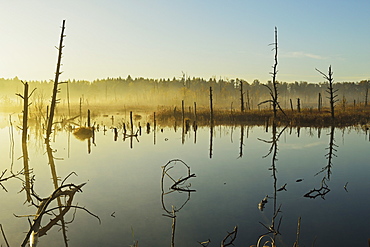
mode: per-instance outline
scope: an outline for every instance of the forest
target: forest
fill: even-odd
[[[183,76],[179,78],[165,79],[132,78],[128,76],[127,78],[115,78],[97,79],[93,81],[75,80],[69,80],[61,84],[58,97],[60,101],[58,107],[60,111],[66,110],[68,106],[72,109],[82,105],[96,110],[102,109],[114,112],[128,108],[133,109],[142,109],[146,111],[156,110],[160,107],[180,107],[182,100],[189,106],[196,102],[198,109],[209,108],[209,88],[213,87],[213,100],[214,108],[220,110],[232,109],[240,110],[240,87],[243,86],[244,109],[248,110],[267,109],[269,104],[258,105],[270,97],[267,86],[271,86],[271,81],[263,83],[256,79],[252,83],[238,78],[229,80],[212,78],[207,79]],[[312,83],[303,81],[293,83],[277,82],[280,104],[283,109],[297,108],[298,101],[301,109],[310,109],[317,108],[319,97],[322,97],[322,107],[329,107],[329,102],[326,91],[328,82]],[[368,89],[370,80],[363,80],[359,82],[335,82],[334,87],[337,92],[338,98],[337,107],[368,105]],[[18,110],[22,107],[22,100],[15,94],[23,91],[23,85],[20,79],[16,77],[11,79],[0,78],[0,104],[2,112],[10,112]],[[35,105],[31,108],[45,108],[50,102],[50,98],[53,87],[53,81],[27,81],[31,90],[36,89],[30,100]]]

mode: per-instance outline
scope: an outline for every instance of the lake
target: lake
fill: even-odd
[[[370,168],[369,163],[370,151],[369,133],[361,127],[333,128],[297,128],[269,126],[268,130],[263,126],[224,126],[200,127],[186,131],[181,128],[151,126],[149,133],[143,128],[140,135],[123,137],[122,129],[118,128],[116,138],[111,120],[107,118],[100,118],[92,140],[80,140],[65,128],[55,131],[50,143],[55,161],[55,170],[50,166],[43,138],[35,127],[30,126],[27,146],[29,158],[30,178],[35,193],[41,198],[50,197],[57,185],[71,183],[78,185],[85,183],[81,191],[74,195],[73,204],[80,207],[69,211],[64,217],[65,231],[61,230],[61,224],[55,225],[43,236],[39,238],[38,246],[65,246],[65,238],[69,246],[131,246],[137,240],[140,246],[202,246],[199,242],[210,241],[209,246],[220,246],[221,241],[230,233],[228,240],[236,246],[255,246],[260,236],[267,235],[274,238],[277,246],[292,246],[297,238],[297,225],[300,217],[299,246],[365,246],[370,235],[368,224],[370,220],[369,208]],[[26,175],[21,174],[2,182],[0,216],[0,222],[10,246],[17,246],[21,244],[30,228],[27,218],[14,216],[34,215],[38,209],[27,202],[26,190],[22,190]],[[7,116],[2,114],[1,135],[1,170],[4,178],[23,169],[23,164],[20,122],[17,116],[12,116],[12,127]],[[43,215],[41,225],[46,226],[55,215]],[[2,235],[0,243],[6,245]],[[237,236],[233,231],[237,225]],[[264,237],[263,242],[271,239]]]

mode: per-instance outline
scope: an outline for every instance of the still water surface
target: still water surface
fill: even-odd
[[[82,192],[75,195],[73,202],[87,209],[100,218],[101,222],[83,210],[77,210],[73,222],[67,225],[68,246],[130,246],[137,240],[140,246],[170,246],[173,240],[176,247],[201,246],[198,242],[211,240],[210,246],[219,246],[224,237],[238,225],[238,232],[234,246],[249,246],[257,243],[259,236],[266,234],[278,207],[281,207],[275,218],[275,229],[280,233],[276,238],[277,246],[292,246],[296,238],[298,217],[301,217],[299,241],[301,246],[358,246],[364,246],[369,238],[370,204],[369,190],[370,186],[369,138],[361,128],[334,129],[326,128],[321,130],[310,128],[293,129],[278,127],[274,133],[270,127],[267,133],[264,126],[215,126],[211,132],[209,127],[198,128],[196,132],[190,131],[183,136],[181,129],[165,128],[143,134],[137,138],[123,140],[121,130],[116,141],[112,130],[96,132],[89,154],[88,141],[77,140],[69,131],[58,131],[51,142],[55,158],[56,172],[61,181],[72,172],[77,173],[68,178],[68,182],[78,184],[86,182]],[[35,214],[36,208],[27,203],[25,191],[20,192],[23,183],[15,177],[2,183],[8,192],[1,190],[0,223],[3,227],[10,246],[19,246],[29,229],[28,219],[13,216]],[[36,137],[31,128],[28,145],[30,167],[34,176],[34,190],[41,197],[48,197],[54,190],[51,173],[42,137]],[[14,171],[22,169],[21,131],[13,127],[13,132],[9,126],[0,129],[1,171],[7,170],[8,175],[12,162]],[[39,246],[65,246],[60,226],[55,226],[39,239]],[[190,174],[196,174],[179,185],[184,191],[169,189],[179,179],[185,178]],[[172,233],[173,216],[172,205],[176,216],[174,239]],[[65,216],[65,221],[72,221],[73,210]],[[266,196],[267,201],[262,211],[259,204]],[[11,132],[14,136],[14,153],[11,148]],[[162,168],[167,164],[168,171],[164,175]],[[49,223],[46,216],[42,224]],[[169,162],[174,159],[182,160]]]

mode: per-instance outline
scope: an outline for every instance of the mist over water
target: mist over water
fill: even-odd
[[[116,78],[98,79],[91,82],[70,80],[60,85],[58,113],[78,115],[81,106],[84,112],[89,109],[96,113],[105,114],[108,110],[111,113],[139,109],[152,112],[158,109],[177,106],[179,109],[184,99],[186,107],[192,107],[196,102],[198,109],[209,109],[209,88],[213,87],[213,101],[215,109],[240,110],[240,81],[243,81],[245,110],[270,109],[268,104],[257,106],[263,101],[270,98],[269,91],[266,86],[271,86],[271,82],[261,82],[256,79],[252,82],[247,82],[237,78],[228,80],[212,78],[207,79],[184,77],[165,79],[129,78]],[[296,82],[292,83],[280,82],[278,85],[280,106],[285,109],[297,109],[299,99],[300,109],[307,109],[317,108],[319,97],[322,97],[322,107],[329,107],[327,96],[327,83],[320,83]],[[368,81],[364,80],[360,82],[345,82],[335,83],[335,89],[338,89],[337,109],[343,110],[364,105],[367,98],[366,94],[368,86]],[[23,91],[23,85],[17,77],[13,79],[0,79],[0,85],[2,89],[0,93],[1,110],[9,112],[19,112],[22,104],[21,98],[14,95]],[[37,88],[29,100],[33,103],[29,110],[35,112],[42,110],[46,113],[46,108],[49,103],[53,85],[52,81],[29,81],[30,90]]]

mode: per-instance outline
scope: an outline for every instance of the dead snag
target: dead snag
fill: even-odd
[[[38,209],[35,215],[17,216],[15,217],[29,217],[34,216],[33,221],[27,234],[21,245],[22,247],[27,245],[28,240],[31,246],[37,242],[39,237],[46,235],[47,231],[49,230],[60,221],[61,221],[70,208],[82,209],[98,219],[100,224],[100,218],[92,213],[84,207],[77,206],[73,206],[72,203],[74,196],[76,192],[82,192],[81,188],[87,183],[85,183],[78,185],[72,184],[68,184],[62,185],[55,190],[50,196],[43,199],[39,197],[32,190],[32,195],[36,198],[39,204],[37,205],[33,203]],[[60,197],[69,197],[65,205],[58,206],[53,208],[49,208],[49,206],[54,200],[62,198]],[[41,222],[44,215],[52,213],[55,217],[50,220],[46,226],[42,227]],[[59,209],[59,215],[53,211],[56,210]]]
[[[338,89],[334,89],[333,86],[334,80],[332,76],[333,74],[331,67],[330,65],[329,67],[328,73],[327,75],[319,70],[317,68],[316,71],[317,71],[322,75],[324,79],[326,79],[329,83],[326,92],[330,95],[326,98],[328,98],[330,102],[331,116],[333,121],[335,118],[334,110],[335,108],[335,103],[339,100],[335,98],[339,96],[335,93],[339,90]]]
[[[64,33],[65,27],[65,20],[63,20],[62,29],[60,39],[59,48],[57,48],[59,52],[58,55],[58,59],[56,68],[54,84],[50,108],[50,112],[48,117],[48,121],[46,133],[46,142],[49,142],[49,139],[51,134],[56,104],[60,101],[57,98],[57,93],[61,91],[58,87],[60,83],[61,84],[59,81],[59,75],[63,72],[60,72],[61,60],[62,56],[63,42],[63,38],[65,37]]]
[[[228,232],[228,233],[225,238],[221,241],[221,247],[225,247],[228,246],[233,245],[234,240],[235,241],[237,234],[238,228],[239,227],[235,226],[232,232]]]
[[[278,64],[278,38],[277,27],[275,27],[275,37],[274,42],[275,43],[269,44],[274,46],[273,51],[275,51],[274,56],[274,65],[272,66],[273,70],[273,71],[269,73],[272,75],[272,86],[267,85],[263,85],[268,88],[270,92],[271,99],[262,102],[257,105],[259,106],[265,103],[271,103],[271,104],[273,108],[273,112],[274,118],[276,118],[278,109],[286,116],[285,112],[282,109],[279,103],[278,98],[278,83],[276,79],[277,74],[278,72],[277,68]]]

